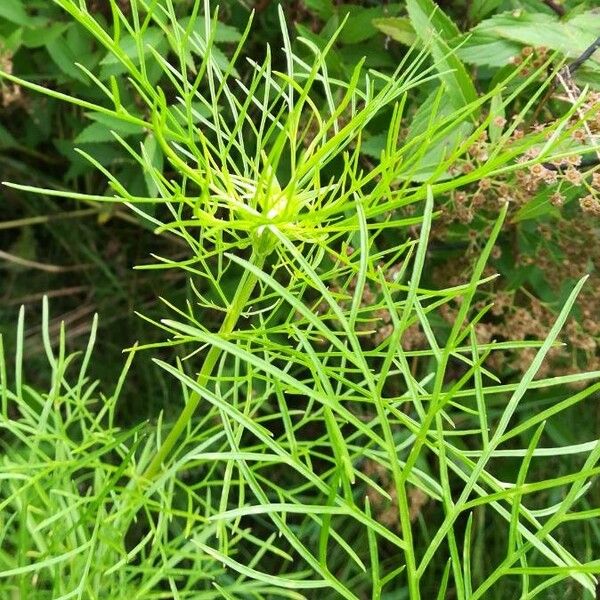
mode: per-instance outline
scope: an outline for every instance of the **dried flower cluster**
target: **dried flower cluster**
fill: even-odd
[[[22,90],[21,86],[3,81],[0,85],[0,90],[3,107],[7,108],[16,105],[22,104],[23,100]],[[10,74],[13,72],[13,60],[12,53],[0,49],[0,70]]]
[[[566,347],[552,349],[538,376],[572,373],[581,368],[600,369],[598,350],[600,338],[600,288],[598,277],[600,266],[600,242],[596,218],[600,216],[600,172],[595,165],[586,164],[574,146],[573,154],[552,161],[530,164],[540,156],[538,148],[527,149],[517,161],[524,166],[513,175],[483,179],[451,194],[432,230],[432,238],[444,249],[449,238],[463,240],[463,247],[438,260],[432,272],[432,280],[439,286],[459,285],[467,279],[488,235],[490,225],[501,204],[510,205],[506,231],[491,255],[492,261],[501,261],[487,267],[485,274],[490,275],[507,267],[532,269],[554,295],[567,283],[589,273],[591,277],[578,302],[578,313],[572,318],[564,332]],[[503,290],[498,282],[490,295],[495,305],[477,326],[479,341],[522,339],[543,339],[554,322],[556,306],[542,303],[527,283],[517,291]],[[581,146],[597,144],[596,134],[600,134],[600,93],[590,93],[581,107],[587,118],[584,125],[579,114],[573,116],[567,131],[572,143]],[[505,373],[507,366],[522,372],[528,368],[536,350],[529,349],[518,353],[496,352],[490,356],[490,367]],[[482,136],[469,150],[467,160],[457,172],[468,172],[474,168],[475,161],[484,160],[492,153],[486,136]],[[537,219],[521,221],[518,217],[522,207],[541,202],[549,203],[555,210]],[[451,324],[456,318],[457,308],[449,303],[440,308],[441,316]],[[552,131],[552,124],[536,125],[531,128],[548,138]],[[526,132],[522,126],[513,132],[509,143],[518,143]],[[524,49],[523,58],[532,56],[533,50]],[[542,60],[546,55],[544,50],[534,60]],[[501,127],[506,123],[503,119],[494,124]],[[588,220],[580,218],[583,212]]]
[[[520,67],[520,73],[523,77],[527,77],[531,75],[533,70],[540,68],[545,63],[548,58],[548,48],[544,46],[535,47],[531,46],[525,46],[518,55],[511,58],[510,63],[516,66]]]

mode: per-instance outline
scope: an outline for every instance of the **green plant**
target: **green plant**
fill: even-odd
[[[336,36],[322,49],[305,39],[302,58],[294,51],[280,10],[285,71],[274,69],[270,47],[244,78],[238,77],[249,25],[228,63],[213,48],[218,28],[209,3],[194,2],[184,18],[171,0],[131,2],[128,15],[112,0],[113,30],[109,34],[82,1],[55,1],[105,48],[128,77],[107,85],[89,70],[86,74],[106,96],[107,105],[85,101],[2,73],[5,79],[143,131],[145,142],[134,147],[116,130],[114,137],[145,174],[155,194],[134,193],[92,154],[79,151],[108,181],[114,195],[84,195],[11,183],[11,188],[94,202],[124,203],[163,234],[172,234],[187,244],[188,254],[182,261],[160,256],[151,268],[183,270],[190,279],[191,295],[182,306],[168,305],[173,317],[154,324],[168,335],[164,342],[133,347],[129,354],[172,347],[180,351],[177,362],[154,361],[180,387],[183,404],[179,420],[121,430],[115,426],[114,407],[124,380],[105,398],[86,377],[95,335],[73,376],[78,357],[66,353],[63,337],[56,356],[46,333],[44,346],[53,374],[47,394],[23,385],[23,316],[18,327],[15,375],[9,389],[4,359],[0,364],[6,476],[0,484],[4,521],[0,577],[7,592],[39,598],[235,598],[310,597],[323,589],[332,597],[543,598],[549,588],[591,597],[600,566],[591,550],[571,545],[569,537],[579,521],[599,516],[591,500],[600,452],[598,441],[545,447],[545,429],[598,390],[598,383],[522,418],[522,408],[568,383],[588,383],[598,372],[534,379],[553,346],[585,280],[576,283],[546,339],[480,343],[475,329],[492,306],[475,307],[480,288],[495,278],[484,270],[508,211],[506,203],[483,214],[487,238],[466,283],[436,290],[425,285],[427,249],[439,195],[522,168],[514,159],[526,155],[525,167],[572,153],[568,129],[578,104],[550,125],[550,140],[538,131],[513,140],[514,125],[500,130],[493,150],[464,174],[454,172],[501,111],[550,66],[548,60],[525,81],[506,80],[479,97],[464,67],[441,37],[432,50],[412,48],[392,76],[365,70],[359,61],[347,81],[329,76],[327,58]],[[492,353],[506,349],[536,353],[519,382],[502,383],[485,362]],[[436,86],[427,109],[408,136],[401,135],[408,96],[425,84]],[[377,119],[389,123],[380,152],[363,163],[362,132]],[[551,457],[574,457],[568,473],[529,480],[530,467]],[[170,51],[164,57],[145,39],[150,26],[161,31]],[[486,555],[486,534],[501,530],[505,544],[500,554]],[[426,341],[426,349],[407,350],[406,337],[417,327]],[[429,3],[414,2],[414,25],[426,27]],[[446,307],[457,308],[452,325],[446,328],[438,313]],[[137,105],[122,105],[123,88],[138,99]],[[544,91],[542,86],[521,111],[521,117]],[[131,53],[124,51],[122,35],[133,41]],[[518,463],[508,478],[504,461]],[[159,69],[168,83],[155,86]],[[222,323],[216,334],[206,319]],[[49,331],[47,306],[42,329]]]

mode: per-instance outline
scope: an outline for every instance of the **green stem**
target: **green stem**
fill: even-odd
[[[158,450],[152,461],[142,476],[147,480],[151,480],[157,475],[176,442],[193,417],[201,398],[198,393],[192,392],[186,404],[168,435]],[[221,336],[226,337],[233,331],[257,283],[256,275],[246,270],[240,282],[226,316],[218,333]],[[206,386],[217,362],[223,351],[219,348],[213,345],[208,352],[197,379],[198,386],[202,387]],[[250,262],[259,268],[264,264],[265,258],[264,254],[253,253]]]

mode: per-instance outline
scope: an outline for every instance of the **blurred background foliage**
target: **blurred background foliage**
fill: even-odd
[[[574,281],[586,272],[592,275],[566,333],[567,350],[556,350],[546,369],[556,373],[600,366],[597,350],[600,300],[597,271],[600,254],[597,230],[599,175],[581,165],[581,156],[576,152],[550,170],[518,169],[497,180],[472,182],[462,192],[435,199],[440,214],[434,227],[429,260],[429,285],[446,286],[463,282],[487,235],[498,203],[510,202],[510,216],[489,268],[502,274],[480,305],[495,301],[494,310],[478,328],[482,339],[543,337]],[[152,262],[151,252],[176,257],[184,251],[173,236],[155,236],[147,222],[124,207],[100,203],[79,204],[59,197],[30,196],[4,187],[2,194],[3,215],[0,224],[0,328],[9,346],[19,305],[36,314],[43,294],[50,296],[56,332],[62,319],[69,327],[69,343],[75,346],[88,333],[93,312],[100,313],[99,351],[107,358],[93,365],[99,378],[112,381],[121,367],[119,352],[136,340],[151,341],[156,330],[134,314],[137,310],[154,319],[163,316],[159,295],[181,306],[190,295],[187,281],[179,272],[135,270],[131,267]],[[113,137],[112,130],[133,144],[142,144],[158,166],[164,161],[152,136],[137,128],[69,105],[3,81],[0,90],[0,167],[3,179],[60,190],[66,188],[100,196],[111,194],[103,177],[75,148],[80,148],[95,157],[135,194],[153,196],[157,191]],[[441,2],[434,22],[439,34],[437,52],[456,50],[456,57],[447,63],[460,76],[471,80],[472,95],[484,93],[517,69],[516,82],[547,63],[539,79],[547,77],[552,67],[576,59],[600,33],[600,11],[593,2],[525,0],[462,0]],[[0,4],[0,61],[2,69],[52,90],[102,104],[103,98],[85,71],[97,72],[103,85],[117,86],[124,106],[136,105],[138,92],[126,80],[117,62],[56,4],[45,0],[3,0]],[[418,37],[415,28],[427,26],[410,14],[406,3],[376,1],[294,0],[283,3],[290,30],[323,47],[345,18],[346,22],[327,64],[331,77],[348,78],[359,60],[384,73],[392,71]],[[260,60],[268,43],[277,49],[282,43],[277,22],[277,3],[266,0],[222,0],[216,41],[224,62],[241,37],[253,10],[254,21],[244,58]],[[170,390],[142,355],[133,367],[131,399],[123,409],[123,418],[150,416],[169,406]],[[442,115],[452,109],[452,94],[437,99],[434,81],[408,98],[408,118],[401,134],[408,141],[433,114]],[[545,97],[536,98],[513,136],[517,144],[520,132],[543,129],[571,104],[564,91],[555,86]],[[464,173],[488,157],[511,115],[503,112],[455,170]],[[387,123],[384,117],[364,131],[364,166],[384,148]],[[600,90],[600,64],[594,56],[575,73],[575,84]],[[579,127],[576,113],[572,130],[573,147],[592,146],[600,121],[591,117],[588,128]],[[443,140],[425,156],[414,178],[422,181],[430,177],[450,140]],[[497,368],[507,376],[521,372],[527,358],[499,354]],[[159,28],[147,28],[147,42],[162,55],[169,53],[169,41]],[[110,32],[112,20],[106,1],[89,0],[87,6]],[[43,352],[38,329],[29,333],[28,366],[35,376],[35,354]],[[536,95],[535,85],[513,100],[513,115]],[[424,340],[422,332],[415,330],[403,343],[416,348]],[[135,61],[134,42],[124,34],[121,48]],[[243,81],[250,71],[249,60],[237,62],[238,76]],[[190,0],[173,0],[183,18],[190,12]],[[450,309],[439,315],[440,328],[454,319]],[[594,113],[598,97],[593,95],[582,109]],[[128,0],[119,2],[125,15],[130,10]],[[568,424],[560,435],[569,436]]]

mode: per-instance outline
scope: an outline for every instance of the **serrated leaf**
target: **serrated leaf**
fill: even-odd
[[[164,160],[164,156],[153,134],[149,134],[144,141],[144,152],[148,157],[152,166],[159,172],[162,172]],[[151,177],[149,173],[145,168],[144,173],[144,177],[149,196],[154,197],[158,197],[158,188],[152,177]]]
[[[144,33],[143,41],[144,55],[150,54],[148,47],[152,46],[157,50],[165,44],[165,35],[163,31],[156,27],[148,27]],[[120,46],[125,55],[135,63],[139,63],[136,41],[131,35],[126,35],[121,38]],[[119,60],[113,53],[109,53],[102,59],[100,64],[106,66],[119,64]]]
[[[11,133],[0,123],[0,148],[4,148],[2,149],[13,147],[18,145],[17,141]]]
[[[369,156],[375,159],[379,159],[381,155],[381,152],[385,149],[387,141],[388,133],[379,133],[381,134],[374,135],[365,140],[361,144],[361,153],[367,156]]]
[[[454,108],[459,109],[477,99],[477,92],[470,76],[449,43],[459,35],[458,27],[430,0],[408,0],[407,5],[410,20],[417,34],[425,44],[430,44],[431,52],[436,63],[436,67],[447,90],[448,98]]]
[[[62,72],[70,78],[75,79],[82,82],[86,82],[86,77],[75,63],[80,60],[73,52],[71,47],[64,37],[55,37],[46,43],[46,50],[53,61],[59,68]]]
[[[456,52],[458,57],[464,62],[480,66],[487,66],[499,68],[510,64],[511,59],[519,54],[522,47],[520,44],[504,39],[499,39],[485,35],[467,36],[467,42],[458,48]]]
[[[237,28],[228,24],[219,21],[215,21],[213,26],[214,28],[214,43],[236,43],[241,40],[242,36]],[[204,40],[205,38],[205,23],[204,19],[196,19],[192,31]],[[184,17],[177,22],[183,29],[187,29],[190,21],[190,17]]]
[[[479,21],[485,17],[503,3],[502,0],[471,0],[468,12],[471,22]]]
[[[115,139],[111,132],[114,131],[122,137],[128,137],[141,134],[144,130],[136,125],[122,121],[116,118],[105,115],[95,114],[90,116],[96,121],[83,129],[75,139],[75,144],[85,144],[94,143],[113,142]]]
[[[214,44],[211,48],[211,56],[217,65],[222,71],[226,71],[230,66],[230,62],[225,53]],[[231,71],[234,76],[237,76],[237,71],[235,68]]]
[[[240,41],[242,37],[238,29],[230,25],[223,23],[217,21],[215,36],[215,42],[220,43],[236,43]]]
[[[304,4],[308,10],[312,12],[317,14],[320,18],[325,20],[330,18],[334,13],[334,6],[332,0],[304,0]]]
[[[125,121],[115,116],[102,113],[91,112],[86,114],[86,116],[91,119],[106,126],[107,128],[112,129],[122,135],[128,135],[139,134],[143,132],[143,128],[138,125]]]
[[[92,123],[84,128],[74,140],[76,144],[82,144],[106,142],[114,141],[114,137],[111,133],[111,130],[101,123]]]
[[[31,49],[42,47],[46,45],[57,37],[63,35],[66,30],[71,26],[67,23],[52,23],[44,27],[44,35],[41,37],[39,29],[30,27],[23,30],[22,37],[22,41],[24,46]]]
[[[12,32],[8,36],[3,39],[0,39],[0,43],[5,51],[9,52],[14,55],[19,49],[23,43],[24,32],[28,30],[21,27],[14,27]]]
[[[423,17],[434,29],[443,40],[448,42],[458,37],[461,32],[455,24],[441,9],[438,5],[431,0],[410,0],[406,3],[409,10],[409,17],[414,27],[415,25],[413,18],[418,18],[419,22],[423,22]]]
[[[417,35],[408,18],[404,17],[388,17],[390,18],[374,19],[372,23],[375,27],[385,35],[398,42],[411,47],[417,39]]]
[[[560,216],[560,211],[551,204],[550,199],[551,193],[556,191],[546,186],[524,205],[518,209],[513,217],[513,222],[522,222],[527,220],[536,219],[550,214],[556,217]]]
[[[467,48],[480,47],[492,40],[504,39],[521,45],[536,46],[544,46],[549,49],[558,51],[568,57],[574,58],[578,56],[595,41],[600,30],[600,14],[596,11],[588,11],[565,20],[561,20],[553,14],[515,12],[496,15],[482,22],[473,29],[471,37],[466,43],[460,54]]]
[[[404,179],[408,178],[413,181],[425,181],[438,171],[440,164],[446,159],[448,155],[458,144],[472,133],[474,127],[468,122],[462,122],[445,136],[427,147],[419,162],[418,168],[414,171],[412,164],[405,173],[401,173],[399,178]],[[438,92],[434,90],[420,105],[412,119],[407,138],[408,143],[428,130],[433,113],[437,121],[451,114],[453,109],[448,103],[438,102],[437,98]],[[438,181],[446,180],[452,177],[448,172],[438,175]]]
[[[216,44],[219,40],[216,39],[217,33],[215,33],[215,38],[210,50],[212,58],[220,69],[226,71],[230,66],[230,62],[226,55]],[[200,31],[200,25],[196,24],[196,30],[194,35],[201,39],[203,44],[205,45],[205,38],[204,23],[202,20],[202,26]],[[203,57],[204,55],[203,51],[201,51],[201,45],[197,43],[194,43],[191,48],[192,53]],[[234,76],[238,76],[238,71],[234,68],[230,71]],[[232,40],[225,40],[221,37],[220,42],[222,43],[226,41],[234,41]],[[218,24],[217,27],[217,32],[222,29]],[[221,24],[219,25],[223,26],[225,25]]]
[[[391,53],[385,50],[379,39],[373,38],[361,44],[344,45],[339,48],[338,55],[342,62],[348,65],[357,64],[360,60],[365,59],[365,68],[373,68],[377,69],[388,68],[393,70],[396,64]]]
[[[374,26],[373,21],[389,15],[397,14],[400,8],[400,5],[393,5],[381,6],[373,8],[365,8],[361,6],[352,4],[347,4],[338,7],[338,12],[340,21],[347,17],[347,20],[338,38],[342,44],[354,44],[363,42],[378,34],[378,29]]]
[[[0,19],[5,19],[20,26],[29,26],[36,21],[26,11],[22,0],[0,0]]]
[[[70,181],[85,174],[95,172],[96,168],[85,158],[75,151],[74,143],[70,140],[55,139],[53,142],[59,153],[67,159],[70,165],[63,177],[64,181]],[[115,160],[115,143],[92,143],[85,147],[88,152],[102,164],[109,165]]]

